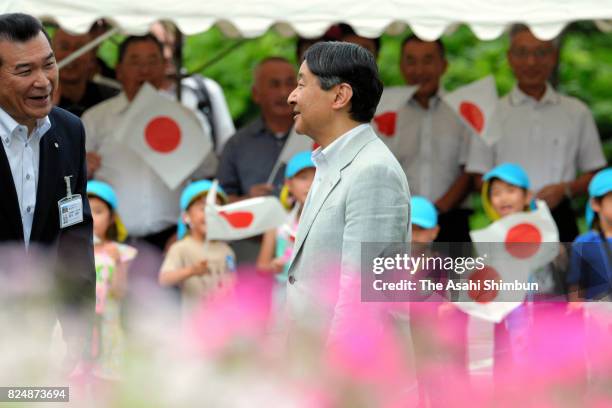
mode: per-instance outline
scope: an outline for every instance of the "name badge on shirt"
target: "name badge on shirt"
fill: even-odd
[[[70,176],[66,176],[65,179],[67,187],[67,196],[58,201],[59,216],[61,229],[77,224],[83,221],[83,209],[82,198],[80,194],[72,194],[70,186]]]

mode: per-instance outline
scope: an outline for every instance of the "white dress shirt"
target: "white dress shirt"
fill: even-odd
[[[11,171],[20,209],[25,245],[29,245],[36,202],[37,185],[39,172],[40,140],[51,126],[48,116],[38,120],[32,133],[28,137],[28,128],[16,122],[13,118],[0,108],[0,135],[4,149],[6,153]],[[6,195],[1,199],[7,199]]]
[[[98,153],[101,157],[101,166],[95,173],[95,178],[105,181],[112,185],[117,195],[118,203],[118,212],[131,236],[140,237],[159,232],[177,223],[179,215],[179,200],[184,184],[179,186],[174,190],[170,190],[156,172],[138,154],[125,144],[117,141],[114,135],[130,103],[124,93],[120,94],[101,103],[84,112],[82,119],[86,133],[86,151]],[[202,178],[207,170],[203,170],[209,161],[205,159],[203,165],[194,173],[193,178]],[[208,132],[208,125],[202,124],[203,128]],[[165,93],[168,97],[172,98],[171,94]],[[202,115],[196,115],[202,120]],[[215,154],[211,152],[208,157]]]
[[[469,172],[484,174],[494,166],[507,162],[517,163],[525,169],[531,182],[531,189],[536,192],[548,185],[575,180],[578,171],[587,172],[606,166],[606,162],[594,119],[588,107],[578,99],[560,94],[548,84],[543,97],[538,101],[522,92],[517,86],[507,95],[500,100],[498,110],[502,131],[501,138],[490,147],[480,140],[476,140],[471,145],[467,168]]]
[[[314,179],[312,184],[305,204],[305,208],[310,200],[316,193],[322,182],[327,176],[332,163],[344,146],[348,145],[352,139],[366,127],[371,126],[368,124],[361,124],[350,130],[335,140],[324,149],[320,146],[312,152],[311,156],[316,169]]]

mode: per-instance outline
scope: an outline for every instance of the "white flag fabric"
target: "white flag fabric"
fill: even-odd
[[[443,98],[446,102],[460,117],[473,132],[484,140],[487,144],[491,145],[501,137],[501,129],[499,120],[497,114],[498,96],[494,78],[491,74],[481,79],[459,88],[452,92],[444,95]]]
[[[284,163],[285,164],[296,154],[303,151],[314,150],[314,141],[308,136],[297,133],[293,127],[290,132],[283,148],[268,178],[267,184],[272,184],[274,181],[278,172]]]
[[[394,138],[397,132],[396,124],[398,111],[411,99],[418,89],[418,86],[396,86],[394,87],[385,87],[372,122],[373,127],[381,137],[388,138]]]
[[[532,211],[513,214],[496,221],[486,228],[470,232],[471,239],[475,244],[478,252],[482,253],[488,250],[494,250],[494,257],[510,258],[513,262],[525,264],[528,270],[532,271],[552,261],[559,254],[559,233],[555,222],[545,202],[541,200],[536,200],[536,210]],[[503,247],[498,243],[504,243]]]
[[[191,110],[163,95],[149,84],[144,83],[126,112],[119,126],[115,137],[126,144],[138,154],[159,176],[170,189],[176,189],[197,168],[212,149],[212,144],[209,136],[205,134],[196,116]]]
[[[214,203],[217,182],[215,181],[207,197],[206,212],[207,240],[220,240],[227,241],[244,239],[259,235],[269,230],[277,228],[285,223],[287,214],[278,198],[270,196],[253,198],[244,200],[223,206],[219,206]]]

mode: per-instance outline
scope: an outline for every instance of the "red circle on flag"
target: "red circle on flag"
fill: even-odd
[[[249,227],[252,223],[254,219],[254,215],[250,212],[239,211],[228,213],[221,211],[220,210],[219,215],[224,218],[229,222],[232,227],[240,229],[241,228],[245,228]]]
[[[460,102],[459,111],[461,116],[479,133],[481,133],[484,127],[485,119],[484,115],[481,109],[475,104],[467,101]]]
[[[386,112],[374,117],[374,121],[380,133],[387,137],[392,137],[395,135],[397,118],[397,112]]]
[[[145,128],[145,140],[151,149],[159,153],[169,153],[175,150],[179,146],[181,139],[181,130],[177,123],[172,118],[165,116],[158,116],[148,122]]]
[[[529,258],[535,254],[539,250],[542,240],[542,236],[538,228],[532,224],[528,223],[521,223],[510,228],[505,239],[505,246],[507,251],[516,258],[523,259]]]
[[[492,266],[486,266],[482,269],[472,272],[469,278],[469,282],[477,282],[480,289],[471,289],[467,292],[469,297],[478,303],[488,303],[492,301],[497,297],[498,291],[495,289],[484,289],[484,281],[489,280],[497,280],[501,279],[497,271]]]

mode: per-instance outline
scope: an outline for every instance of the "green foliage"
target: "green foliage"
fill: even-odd
[[[214,28],[205,33],[189,37],[185,43],[184,52],[184,64],[188,72],[198,71],[218,81],[224,89],[231,113],[238,126],[257,114],[257,109],[251,99],[252,73],[256,65],[263,59],[269,56],[282,56],[295,63],[295,40],[291,38],[284,38],[272,31],[257,39],[226,39],[218,29]],[[218,54],[232,47],[236,47],[235,49],[220,59],[215,58]],[[205,64],[209,66],[203,70],[197,70]]]

